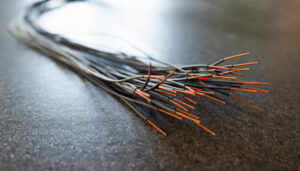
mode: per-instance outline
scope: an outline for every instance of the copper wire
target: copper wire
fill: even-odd
[[[175,98],[171,98],[174,100],[192,109],[194,109],[196,108],[182,101]]]
[[[116,52],[108,52],[98,47],[92,47],[59,34],[53,33],[47,30],[43,29],[37,21],[40,16],[47,11],[55,9],[50,6],[47,8],[49,1],[41,1],[34,4],[24,12],[14,27],[10,28],[12,33],[25,44],[69,66],[77,72],[109,93],[118,98],[131,108],[145,121],[146,121],[165,136],[168,135],[152,122],[145,117],[132,105],[129,102],[153,109],[165,114],[181,120],[183,117],[194,122],[210,133],[214,135],[216,134],[200,124],[199,117],[191,114],[188,109],[195,109],[195,107],[178,98],[170,97],[179,95],[193,104],[197,104],[193,97],[198,98],[202,96],[224,104],[227,104],[216,95],[224,94],[234,99],[258,109],[257,106],[226,93],[232,91],[255,92],[270,92],[267,90],[243,86],[240,85],[267,85],[268,83],[253,81],[242,81],[237,79],[234,75],[241,76],[245,75],[237,72],[250,70],[250,68],[234,68],[238,67],[258,64],[258,62],[252,62],[230,65],[218,65],[221,63],[230,59],[249,55],[252,53],[245,53],[232,56],[226,57],[217,61],[213,64],[199,64],[178,66],[156,59],[125,40],[123,41],[139,52],[142,56],[137,56],[116,50]],[[150,61],[148,68],[144,60],[140,60],[139,57]],[[190,99],[186,95],[192,96]]]
[[[181,120],[182,118],[171,113],[161,109],[156,109],[159,111],[165,114],[169,115],[178,119]]]
[[[176,109],[176,110],[182,113],[195,118],[195,119],[199,119],[199,117],[184,111],[177,108]]]
[[[194,104],[197,104],[197,102],[184,95],[183,98],[187,99],[189,101]]]
[[[245,53],[232,56],[224,58],[223,57],[223,61],[224,61],[235,58],[243,56],[249,55],[252,53],[247,52],[249,53]]]
[[[185,111],[187,111],[189,110],[176,102],[170,99],[169,100],[169,101],[179,107]]]
[[[151,125],[157,130],[165,136],[167,136],[167,134],[161,129],[149,120],[146,121]]]
[[[204,129],[208,132],[215,136],[216,134],[212,131],[207,128],[198,122],[195,122],[195,123]]]
[[[250,106],[254,108],[259,109],[259,107],[252,104],[243,100],[236,97],[232,95],[230,95],[230,97],[235,99]]]

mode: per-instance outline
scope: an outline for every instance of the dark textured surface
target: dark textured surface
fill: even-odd
[[[155,118],[159,118],[157,113],[152,113],[154,120],[170,134],[166,138],[143,122],[114,98],[63,66],[46,57],[28,49],[16,41],[7,33],[7,25],[29,1],[1,0],[0,5],[0,170],[25,170],[56,169],[101,170],[214,170],[300,170],[299,158],[300,84],[299,74],[300,70],[300,1],[293,0],[241,1],[204,0],[200,1],[190,0],[164,1],[161,9],[152,13],[158,16],[150,19],[148,14],[137,24],[120,23],[122,30],[131,30],[137,41],[144,42],[143,46],[157,57],[177,63],[210,63],[222,57],[250,50],[255,54],[252,58],[262,62],[249,73],[249,80],[265,81],[271,83],[267,87],[272,93],[242,97],[262,107],[258,111],[233,101],[226,106],[205,100],[200,100],[199,111],[201,119],[207,126],[215,131],[217,136],[213,137],[198,127],[188,122],[181,122],[164,117],[159,123]]]

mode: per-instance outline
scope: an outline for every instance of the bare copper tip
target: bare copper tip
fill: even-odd
[[[194,91],[184,90],[177,90],[175,91],[179,92],[191,95],[195,97],[199,97],[197,96],[196,96]]]
[[[206,97],[221,103],[225,104],[227,103],[223,101],[218,99],[205,94],[203,93],[197,92],[195,93]]]
[[[189,101],[194,104],[197,104],[197,102],[191,99],[186,96],[182,96]]]
[[[181,116],[194,122],[201,122],[199,120],[192,118],[188,116],[177,111],[175,111],[175,113]]]
[[[199,82],[205,86],[206,86],[208,85],[201,80],[198,80],[198,82]]]
[[[236,79],[231,79],[241,84],[244,84],[244,82],[240,80]]]
[[[241,91],[248,92],[252,92],[256,93],[258,91],[254,90],[246,89],[234,88],[230,88],[230,90]]]
[[[223,74],[219,74],[219,76],[215,76],[205,77],[190,77],[187,79],[198,79],[196,78],[201,79],[225,79],[236,80],[236,77],[232,77],[224,76]]]
[[[210,77],[213,75],[211,74],[207,74],[205,75],[193,76],[186,78],[189,79],[200,79],[201,77],[201,79],[206,77]]]
[[[215,136],[216,134],[212,131],[207,128],[198,122],[195,122],[195,123],[204,129],[208,132]]]
[[[139,89],[136,89],[136,91],[140,92],[142,94],[147,97],[151,97],[150,96],[148,93],[144,92]]]
[[[170,99],[167,101],[169,101],[179,107],[185,111],[187,111],[189,110],[176,102]]]
[[[236,69],[239,71],[249,71],[251,69],[249,68],[244,68],[240,69]]]
[[[258,62],[250,62],[248,63],[239,64],[231,65],[234,67],[243,66],[248,65],[252,65],[260,63]]]
[[[154,89],[154,91],[155,91],[166,94],[174,96],[176,96],[176,94],[163,91],[158,89]]]
[[[162,134],[165,136],[167,136],[167,134],[161,129],[149,120],[146,121],[151,125]]]
[[[188,104],[182,101],[175,98],[172,99],[174,100],[192,109],[195,109],[195,107]]]
[[[232,56],[223,58],[223,61],[228,60],[230,59],[239,57],[248,55],[252,54],[249,52],[247,53],[245,53]]]
[[[224,67],[218,66],[209,65],[208,67],[211,68],[221,69],[226,70],[231,70],[231,68]]]
[[[169,89],[161,87],[158,88],[162,89],[173,93],[176,93],[176,91]]]
[[[269,93],[269,92],[270,91],[266,90],[255,88],[243,86],[240,86],[240,88],[248,89],[253,90],[254,90],[262,92]]]
[[[263,82],[249,81],[244,81],[246,82],[241,82],[242,84],[255,85],[267,85],[270,83]]]
[[[176,118],[180,120],[182,120],[182,118],[173,114],[161,109],[157,109],[158,111],[171,116]]]
[[[192,76],[194,76],[192,74],[187,72],[187,75]]]
[[[203,91],[203,90],[196,88],[192,88],[197,92],[204,93],[214,95],[212,94],[216,94],[213,92]]]
[[[207,70],[209,72],[213,72],[217,70],[215,69],[211,69]]]
[[[189,113],[181,110],[177,108],[176,109],[176,110],[187,115],[195,118],[195,119],[199,119],[199,117]]]
[[[224,76],[224,74],[222,74],[226,72],[224,71],[221,73],[217,73],[217,75],[222,76]],[[232,71],[231,70],[231,72],[232,72]]]
[[[233,72],[230,73],[236,75],[241,76],[245,76],[245,74],[244,74]]]
[[[231,95],[230,96],[230,97],[235,99],[241,102],[250,106],[254,108],[259,109],[259,107],[252,104],[243,100]]]
[[[149,75],[151,76],[147,75],[143,75],[143,78],[149,78],[147,77],[161,79],[165,79],[165,76],[163,75]]]
[[[138,91],[138,89],[136,89],[135,92],[137,94],[150,103],[152,102],[149,98],[142,93],[141,92],[143,91]]]

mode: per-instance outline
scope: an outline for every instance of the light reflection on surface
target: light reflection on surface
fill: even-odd
[[[168,11],[166,7],[171,7],[169,6],[164,6],[165,4],[158,0],[150,1],[140,1],[133,0],[129,1],[126,1],[126,3],[117,1],[101,1],[101,3],[89,3],[75,2],[41,16],[40,22],[43,27],[51,32],[62,34],[66,36],[89,45],[95,46],[107,49],[112,49],[124,52],[132,53],[136,54],[136,50],[134,50],[120,41],[116,41],[116,37],[124,39],[144,49],[159,40],[163,40],[161,35],[165,34],[167,26],[165,15]],[[116,36],[112,38],[110,35]]]
[[[71,15],[64,20],[62,16],[52,18],[52,23],[48,22],[55,29],[60,29],[65,25],[75,32],[79,28],[105,31],[127,39],[144,49],[158,49],[158,56],[168,57],[173,62],[212,62],[224,55],[231,55],[245,48],[253,49],[266,62],[249,76],[249,80],[258,79],[273,83],[269,85],[272,93],[261,98],[254,98],[257,105],[263,106],[269,115],[238,112],[230,106],[225,110],[213,104],[209,107],[199,103],[201,120],[208,123],[209,127],[218,130],[219,134],[213,139],[198,128],[194,129],[180,121],[175,123],[165,118],[161,119],[162,123],[158,125],[171,134],[165,139],[149,126],[144,125],[142,121],[103,90],[98,89],[50,59],[27,49],[13,40],[6,31],[7,23],[0,20],[0,36],[3,41],[0,45],[1,52],[0,75],[1,123],[4,129],[2,139],[7,145],[2,151],[3,157],[2,164],[7,164],[33,168],[38,164],[46,169],[59,169],[55,166],[74,169],[105,170],[110,166],[112,170],[152,170],[163,169],[176,170],[180,164],[186,169],[201,168],[205,169],[224,168],[224,163],[234,164],[238,167],[251,168],[253,164],[265,165],[258,161],[269,161],[270,166],[275,162],[274,168],[279,166],[278,153],[281,162],[290,161],[296,163],[294,152],[296,146],[287,140],[298,133],[285,130],[297,130],[296,113],[298,104],[293,98],[298,87],[295,82],[299,60],[299,24],[298,19],[299,13],[295,1],[267,1],[255,0],[251,1],[195,0],[180,0],[182,6],[174,12],[162,4],[167,0],[160,0],[161,3],[150,8],[158,8],[152,15],[149,9],[146,16],[135,16],[136,11],[124,7],[124,11],[132,12],[131,16],[125,16],[113,5],[102,6],[100,14],[111,9],[111,15],[103,15],[101,21],[95,22],[91,20],[88,27],[82,27],[79,21]],[[25,1],[30,2],[34,0],[0,0],[0,6],[6,6],[0,13],[0,18],[9,21],[22,9]],[[278,128],[278,119],[284,121],[279,127],[289,122],[290,127]],[[101,26],[103,22],[113,24],[116,26]],[[227,34],[235,35],[235,40],[228,38]],[[248,164],[236,159],[249,159]],[[135,23],[131,17],[140,19],[139,23]],[[33,156],[30,160],[23,158],[29,154]],[[278,98],[284,103],[278,106]],[[106,18],[116,19],[120,24]],[[15,156],[14,161],[10,160],[10,155]],[[276,112],[271,109],[277,105]],[[274,133],[270,134],[264,130],[269,130]],[[71,22],[77,24],[71,28]],[[285,89],[280,88],[283,82]],[[262,137],[264,141],[256,141]],[[168,6],[173,6],[170,0]],[[74,11],[78,16],[79,11]]]

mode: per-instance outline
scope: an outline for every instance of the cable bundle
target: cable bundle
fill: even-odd
[[[248,85],[266,85],[267,83],[252,81],[251,82],[238,80],[235,76],[244,76],[243,71],[247,71],[251,68],[241,68],[250,65],[258,64],[258,62],[249,62],[240,64],[226,65],[222,65],[223,62],[251,54],[246,53],[224,58],[210,65],[205,64],[177,66],[155,59],[133,46],[137,50],[141,52],[144,56],[135,56],[121,52],[109,52],[80,43],[73,40],[62,35],[50,33],[40,27],[36,20],[44,13],[56,7],[49,5],[49,1],[42,1],[34,4],[28,8],[15,25],[11,28],[11,32],[21,41],[25,44],[59,61],[64,63],[112,95],[118,98],[132,109],[137,115],[164,135],[168,135],[166,133],[136,109],[133,103],[147,107],[169,116],[180,120],[185,119],[192,121],[213,135],[216,134],[201,124],[199,117],[191,113],[197,103],[197,98],[204,97],[212,100],[216,102],[226,104],[226,102],[219,97],[222,96],[227,96],[246,104],[257,109],[258,107],[230,94],[233,91],[240,91],[253,93],[258,92],[269,92],[266,90],[246,86]]]

